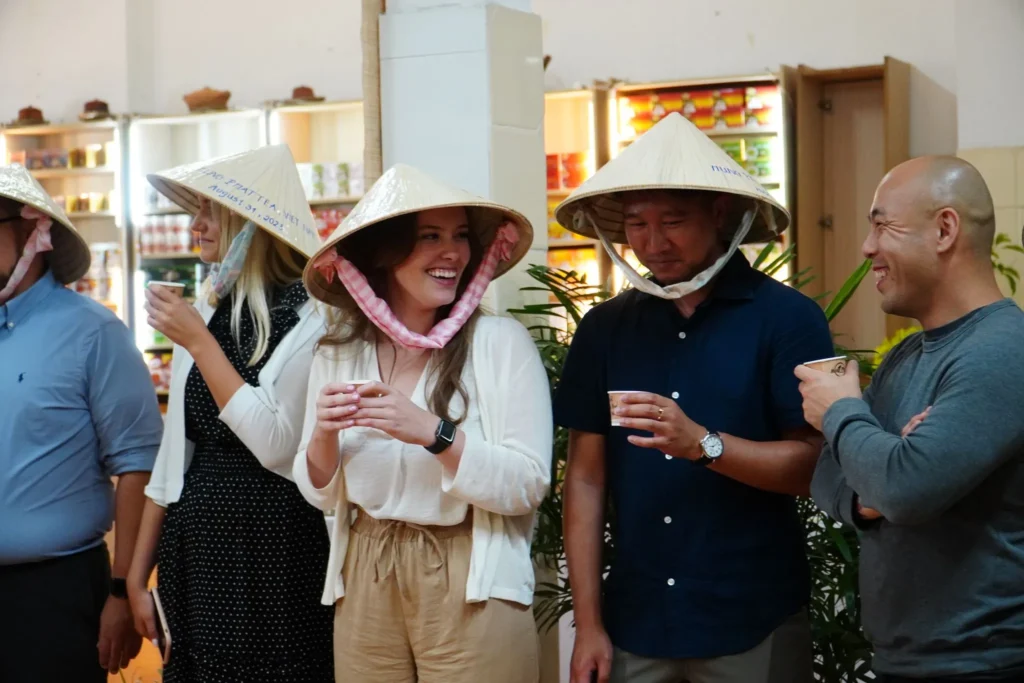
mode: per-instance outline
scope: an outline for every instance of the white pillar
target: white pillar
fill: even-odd
[[[543,59],[540,17],[529,12],[529,0],[388,0],[380,25],[381,85],[381,126],[384,169],[399,162],[419,167],[471,192],[509,205],[524,213],[534,226],[535,237],[531,251],[519,266],[492,286],[483,304],[495,314],[522,304],[521,287],[531,282],[523,272],[528,265],[546,263],[547,236],[545,163],[543,141]]]

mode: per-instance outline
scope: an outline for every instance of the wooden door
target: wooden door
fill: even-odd
[[[909,158],[909,64],[887,57],[882,65],[820,70],[805,66],[784,69],[794,97],[795,174],[796,178],[794,230],[798,269],[811,268],[816,279],[803,290],[810,295],[825,295],[828,301],[863,260],[861,246],[868,230],[867,216],[877,184],[889,169]],[[869,276],[832,326],[840,345],[857,350],[871,349],[910,321],[885,315],[880,308],[880,299]]]
[[[825,291],[836,293],[847,278],[863,261],[862,244],[869,232],[868,214],[875,190],[885,173],[883,90],[881,80],[825,84],[822,90],[824,109],[821,150],[823,155],[822,222],[823,271],[820,275]],[[869,276],[832,324],[839,345],[855,349],[872,349],[886,338],[885,314],[880,310],[880,299]]]

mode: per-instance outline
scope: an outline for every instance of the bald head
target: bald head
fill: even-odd
[[[961,238],[976,256],[989,259],[995,235],[995,223],[993,201],[984,179],[974,166],[960,158],[951,156],[926,156],[909,160],[893,168],[885,177],[879,187],[879,191],[890,190],[910,209],[918,211],[930,217],[945,209],[951,209],[959,217]]]

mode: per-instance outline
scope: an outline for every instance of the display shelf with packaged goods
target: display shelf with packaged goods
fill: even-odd
[[[122,119],[112,117],[103,121],[3,127],[0,131],[0,162],[7,164],[17,163],[27,168],[66,213],[90,247],[92,258],[90,270],[70,287],[107,307],[128,323],[127,291],[131,280],[124,258],[129,246],[120,210],[124,181],[119,171],[122,163],[124,123]]]
[[[787,133],[790,127],[791,111],[783,91],[780,74],[772,74],[636,84],[618,84],[610,91],[609,122],[610,146],[613,154],[617,154],[667,114],[678,111],[711,138],[742,168],[784,206],[790,208],[790,189],[793,184],[792,164]],[[741,246],[750,261],[765,245]],[[619,291],[626,281],[617,270],[613,275],[613,291]],[[780,252],[790,244],[790,230],[776,244],[775,251]],[[631,265],[640,266],[627,246],[619,251]],[[778,280],[787,280],[791,273],[787,265],[774,274]]]
[[[548,246],[547,265],[551,268],[575,272],[592,284],[599,284],[602,280],[600,247],[596,240],[585,239],[565,229],[554,219],[554,210],[570,193],[595,173],[598,164],[596,151],[597,131],[595,112],[595,89],[584,89],[549,92],[545,94],[544,138],[545,142],[547,188]]]
[[[137,346],[142,352],[169,341],[146,324],[144,288],[150,280],[174,281],[185,283],[185,297],[195,298],[196,290],[208,273],[208,266],[198,260],[198,246],[191,231],[191,216],[155,190],[146,178],[147,174],[181,165],[251,150],[267,144],[265,110],[258,108],[174,116],[135,116],[131,118],[128,133],[130,141],[128,158],[129,198],[129,218],[133,240],[135,336]],[[165,356],[169,366],[170,350],[159,354],[144,354],[151,367]],[[154,377],[162,376],[161,372],[154,372]]]
[[[359,200],[365,191],[363,161],[364,137],[362,101],[326,101],[271,105],[268,110],[268,137],[271,144],[287,143],[292,153],[306,196],[310,203],[316,229],[322,238],[329,236]]]

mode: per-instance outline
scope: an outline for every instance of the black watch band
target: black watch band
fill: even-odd
[[[112,578],[110,584],[109,594],[113,597],[120,599],[127,599],[126,579],[122,578]]]
[[[454,442],[456,434],[456,426],[452,423],[444,419],[441,419],[435,433],[435,442],[430,446],[425,449],[432,454],[437,455],[443,452],[452,446]]]

